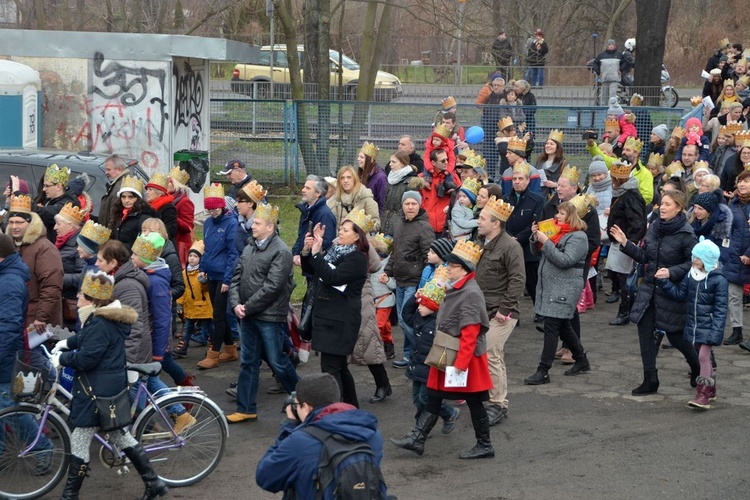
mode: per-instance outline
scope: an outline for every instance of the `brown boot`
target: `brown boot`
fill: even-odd
[[[224,344],[222,351],[218,359],[219,362],[225,362],[236,361],[240,358],[237,353],[237,347],[235,344],[229,345]]]
[[[212,350],[208,350],[205,359],[197,363],[197,367],[204,369],[210,369],[215,368],[219,366],[219,360],[220,352]]]

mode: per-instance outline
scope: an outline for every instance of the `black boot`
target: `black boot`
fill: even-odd
[[[169,491],[169,489],[165,482],[158,477],[148,459],[141,445],[139,444],[131,448],[124,449],[123,451],[134,466],[144,482],[146,488],[142,500],[151,500],[157,497],[166,495]]]
[[[616,318],[609,322],[609,325],[616,326],[621,326],[629,324],[629,314],[630,310],[628,297],[623,296],[620,304]]]
[[[733,327],[732,332],[729,338],[725,339],[723,343],[725,345],[736,345],[742,343],[743,339],[742,327]]]
[[[379,403],[385,401],[386,397],[392,395],[392,389],[390,384],[384,387],[378,387],[373,397],[369,401],[369,403]]]
[[[582,357],[577,360],[572,367],[564,372],[564,375],[569,376],[577,375],[586,372],[590,371],[590,365],[588,360],[586,354],[583,354]]]
[[[644,371],[644,379],[641,385],[632,390],[631,394],[635,396],[642,395],[652,394],[657,392],[659,385],[658,374],[658,370],[654,370],[652,371]]]
[[[79,492],[89,469],[88,462],[84,462],[81,458],[71,454],[71,459],[68,470],[68,475],[65,487],[62,493],[61,500],[79,500]]]
[[[490,428],[488,416],[485,415],[480,418],[472,421],[475,430],[476,442],[475,446],[471,449],[458,455],[460,459],[492,458],[496,455],[490,439]]]
[[[427,437],[439,418],[438,416],[423,410],[418,419],[415,427],[408,435],[401,439],[391,439],[391,442],[398,447],[413,451],[421,456],[424,451],[424,444]]]
[[[531,376],[525,379],[524,380],[524,384],[529,385],[540,385],[545,384],[551,382],[548,375],[548,371],[541,368],[538,368],[536,372]]]

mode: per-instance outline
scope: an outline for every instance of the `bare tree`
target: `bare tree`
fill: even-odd
[[[656,2],[647,0],[636,0],[637,22],[637,29],[636,33],[638,52],[635,73],[635,87],[644,87],[644,105],[659,106],[659,94],[661,67],[664,57],[666,36],[671,4],[671,0],[660,0]]]

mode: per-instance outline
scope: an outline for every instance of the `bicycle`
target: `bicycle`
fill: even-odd
[[[71,452],[71,431],[62,415],[66,417],[71,413],[65,402],[72,400],[72,394],[59,383],[59,371],[51,367],[48,351],[42,346],[43,356],[36,352],[20,352],[28,359],[29,353],[44,357],[47,364],[40,364],[38,357],[32,364],[17,359],[13,373],[18,375],[12,391],[18,405],[0,411],[0,498],[23,499],[38,498],[52,491],[66,475]],[[143,447],[159,477],[172,487],[188,486],[197,483],[212,473],[222,459],[228,433],[228,425],[222,411],[199,387],[177,387],[151,393],[146,386],[147,377],[158,375],[162,370],[159,362],[144,364],[128,364],[127,369],[138,373],[140,382],[131,409],[131,416],[135,417],[138,402],[144,395],[148,404],[137,416],[130,427],[131,433]],[[128,461],[123,452],[108,442],[108,433],[97,432],[94,439],[100,444],[99,459],[108,468],[117,468],[120,475],[128,473]],[[167,407],[181,403],[197,421],[177,434],[167,411]],[[24,386],[34,388],[30,391],[16,390]]]

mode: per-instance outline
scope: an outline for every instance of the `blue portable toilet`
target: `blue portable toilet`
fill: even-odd
[[[0,148],[12,148],[35,149],[39,147],[41,140],[41,81],[39,73],[30,67],[10,60],[0,60],[0,125]]]

